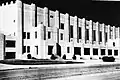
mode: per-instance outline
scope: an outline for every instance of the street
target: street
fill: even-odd
[[[89,80],[87,79],[92,80],[115,80],[120,79],[120,75],[119,77],[120,72],[120,68],[119,64],[118,66],[109,66],[111,65],[107,66],[109,65],[104,66],[100,66],[84,67],[80,67],[80,65],[78,66],[75,65],[71,66],[73,67],[69,66],[64,67],[66,66],[61,67],[63,66],[59,67],[54,67],[54,64],[53,67],[46,67],[34,68],[30,67],[32,68],[21,69],[5,70],[1,70],[0,73],[0,80],[50,80],[48,79],[55,80],[62,80],[60,79],[65,80],[69,79],[74,80],[75,78],[75,80],[80,78],[82,80]],[[116,73],[111,73],[107,74],[105,74],[109,72],[114,72]],[[97,74],[101,74],[102,75],[97,75]],[[119,68],[116,68],[117,67]],[[96,75],[93,75],[94,74]]]
[[[120,71],[116,71],[118,72],[111,72],[105,73],[101,73],[89,75],[76,76],[66,77],[62,78],[48,79],[46,80],[120,80]]]

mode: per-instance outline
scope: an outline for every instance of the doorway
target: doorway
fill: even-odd
[[[56,42],[57,51],[57,55],[61,57],[61,46],[57,43]]]

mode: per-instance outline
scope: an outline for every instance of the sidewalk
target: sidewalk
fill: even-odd
[[[18,69],[31,68],[47,68],[45,67],[50,68],[54,68],[67,67],[84,67],[97,66],[110,65],[120,65],[120,60],[116,60],[116,62],[104,62],[101,60],[80,60],[77,62],[81,61],[79,62],[84,62],[86,63],[76,64],[57,64],[43,65],[12,65],[4,64],[0,64],[0,70],[4,70],[13,69]]]

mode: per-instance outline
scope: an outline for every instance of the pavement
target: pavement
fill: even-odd
[[[43,65],[14,65],[0,64],[0,80],[69,80],[71,77],[71,80],[77,80],[79,79],[84,80],[88,80],[89,78],[89,76],[87,78],[86,75],[89,75],[93,74],[93,75],[101,73],[102,75],[102,73],[106,73],[110,72],[112,73],[116,71],[117,73],[118,71],[117,75],[118,77],[120,73],[120,64],[120,60],[116,60],[116,62],[104,62],[101,60],[80,60],[78,61],[83,62],[85,63],[69,64],[59,64]],[[103,77],[103,79],[98,79],[100,80],[109,80],[106,76],[108,77],[108,76],[112,74],[108,74],[107,76],[106,74],[105,79],[104,78],[104,74]],[[99,80],[96,78],[101,78],[102,76],[97,76],[99,77],[94,78],[94,76],[89,80]],[[111,80],[120,80],[120,76],[118,79],[114,79],[115,76],[116,78],[116,73],[115,75],[114,73],[113,75],[113,78]],[[83,78],[80,77],[84,76],[83,77]],[[87,79],[82,79],[85,78]],[[78,79],[75,79],[76,78]]]
[[[14,69],[18,69],[31,68],[45,68],[50,67],[55,68],[59,67],[57,68],[64,67],[74,67],[72,68],[77,67],[84,67],[97,66],[111,65],[120,65],[120,60],[116,60],[115,62],[104,62],[101,60],[78,60],[78,62],[83,62],[85,63],[73,64],[58,64],[44,65],[15,65],[5,64],[1,64],[0,62],[0,70],[5,70]]]

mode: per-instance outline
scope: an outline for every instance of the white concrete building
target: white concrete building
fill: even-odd
[[[118,27],[102,24],[98,22],[94,22],[91,20],[85,20],[85,18],[81,19],[76,16],[71,16],[67,13],[63,14],[56,10],[57,11],[52,11],[45,7],[43,8],[38,7],[34,4],[29,5],[29,4],[22,3],[20,0],[16,0],[14,4],[12,1],[9,5],[8,3],[0,5],[0,59],[27,59],[27,55],[30,54],[34,57],[41,59],[50,59],[51,54],[59,55],[62,59],[63,55],[66,55],[66,59],[72,59],[73,56],[76,56],[76,59],[80,60],[81,59],[99,59],[103,56],[107,55],[111,55],[115,57],[116,58],[120,58],[120,28]]]

